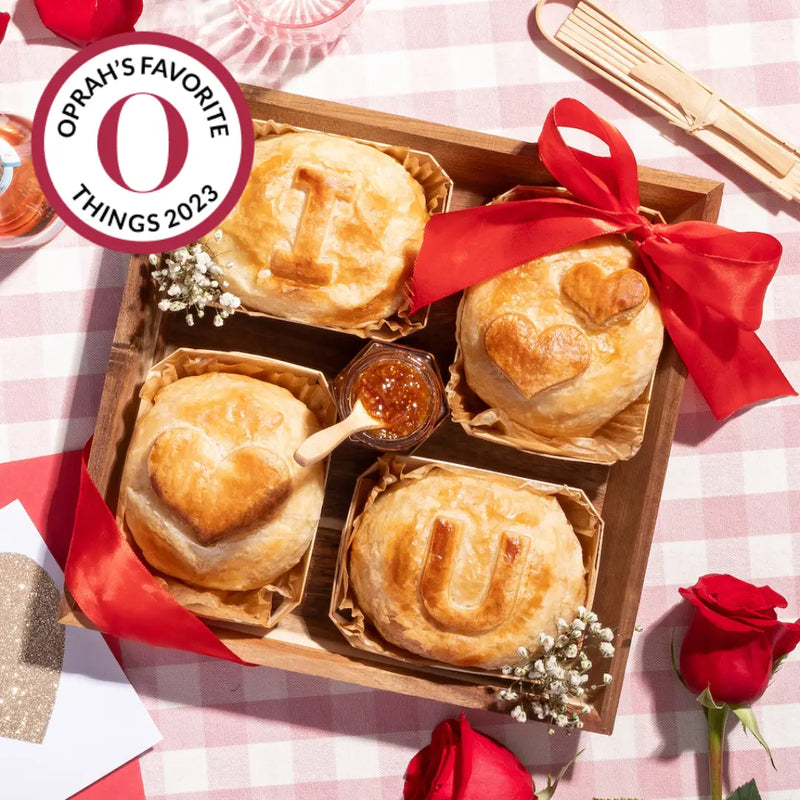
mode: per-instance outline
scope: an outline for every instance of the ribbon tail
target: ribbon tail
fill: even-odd
[[[91,439],[83,451],[78,499],[71,543],[65,571],[65,583],[83,613],[101,630],[118,637],[163,647],[181,649],[242,664],[246,663],[220,641],[200,619],[184,608],[161,586],[136,555],[118,527],[114,516],[89,475],[87,461],[91,446]]]
[[[765,346],[754,332],[741,329],[735,324],[712,311],[702,313],[702,329],[701,334],[672,308],[663,303],[662,315],[667,331],[716,419],[722,420],[739,410],[756,402],[797,394]]]

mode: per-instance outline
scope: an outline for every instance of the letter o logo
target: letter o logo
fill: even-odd
[[[97,147],[100,161],[107,174],[116,184],[124,189],[141,193],[148,193],[160,190],[171,183],[179,174],[186,162],[189,144],[188,130],[180,113],[174,105],[162,97],[148,92],[138,92],[124,97],[112,105],[101,121],[97,136]],[[129,186],[122,176],[119,161],[118,145],[120,116],[126,103],[134,96],[151,96],[161,104],[166,117],[169,140],[167,165],[161,182],[154,188],[147,190],[136,190]]]
[[[75,134],[76,128],[75,124],[72,120],[64,119],[58,123],[58,131],[61,136],[68,138]]]

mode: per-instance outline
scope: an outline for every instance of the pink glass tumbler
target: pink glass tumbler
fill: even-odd
[[[342,36],[364,9],[366,0],[234,0],[238,10],[251,28],[257,33],[274,41],[295,46],[310,46],[335,42]]]

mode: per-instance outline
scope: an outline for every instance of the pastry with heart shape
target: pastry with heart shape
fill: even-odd
[[[663,326],[657,301],[641,273],[636,270],[638,255],[622,236],[607,236],[575,245],[508,271],[468,289],[463,296],[459,322],[459,343],[465,379],[471,390],[491,408],[497,409],[514,423],[535,434],[554,437],[589,437],[643,394],[653,374],[663,345]]]
[[[266,586],[299,562],[313,539],[323,500],[324,470],[321,464],[302,469],[291,456],[300,443],[321,427],[315,414],[286,388],[247,375],[210,372],[181,378],[160,388],[136,423],[126,459],[121,485],[125,524],[150,567],[192,585],[209,589],[244,591]]]

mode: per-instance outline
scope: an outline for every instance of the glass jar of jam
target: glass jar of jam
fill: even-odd
[[[351,438],[379,450],[400,452],[413,449],[429,437],[446,413],[443,384],[433,356],[426,352],[400,345],[390,345],[374,342],[362,350],[336,378],[334,385],[337,407],[342,418],[348,416],[359,399],[371,416],[384,423],[383,427],[354,434]]]

